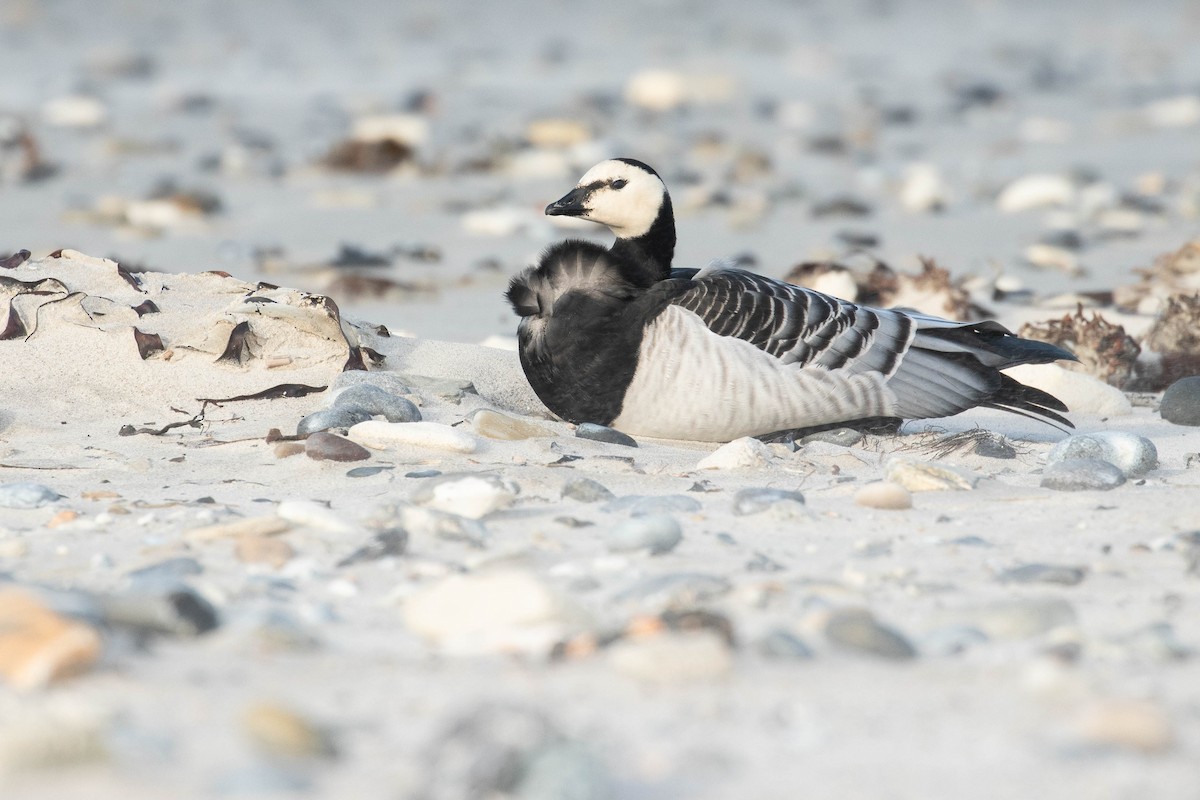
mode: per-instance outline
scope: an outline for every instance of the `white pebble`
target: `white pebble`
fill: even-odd
[[[1098,431],[1093,433],[1073,435],[1058,443],[1049,454],[1047,463],[1052,464],[1071,459],[1100,459],[1118,468],[1128,478],[1137,478],[1156,468],[1158,464],[1158,456],[1156,446],[1147,438],[1123,431]]]
[[[900,203],[905,210],[915,213],[924,213],[938,210],[944,207],[947,201],[948,191],[939,169],[935,165],[927,163],[915,163],[906,168],[899,196]]]
[[[1147,121],[1155,127],[1185,127],[1200,124],[1200,96],[1188,94],[1156,101],[1146,106],[1145,113]]]
[[[652,69],[640,72],[633,76],[628,83],[625,90],[626,100],[636,106],[654,111],[668,111],[682,106],[687,100],[687,82],[682,74],[670,70]]]
[[[357,526],[349,522],[341,515],[322,504],[311,500],[285,500],[280,503],[276,510],[277,517],[293,524],[306,526],[334,533],[348,533],[357,530]]]
[[[69,95],[48,100],[44,105],[42,111],[47,124],[60,127],[83,128],[91,128],[103,124],[107,116],[107,111],[103,103],[96,98],[84,95]]]
[[[859,489],[854,496],[854,500],[857,505],[877,509],[900,510],[912,508],[912,497],[909,491],[902,486],[888,481],[869,484]]]
[[[764,466],[771,461],[772,452],[766,444],[751,437],[743,437],[722,446],[698,462],[696,468],[701,470],[714,469],[718,470],[754,468]]]
[[[997,207],[1006,214],[1050,206],[1070,206],[1074,201],[1077,193],[1073,184],[1066,176],[1051,174],[1031,174],[1019,178],[1008,185],[997,198]]]
[[[1007,369],[1005,373],[1024,384],[1047,392],[1062,400],[1072,412],[1110,416],[1128,415],[1132,413],[1132,406],[1123,392],[1085,373],[1065,369],[1054,364],[1023,365]]]
[[[520,488],[514,483],[492,474],[450,474],[425,480],[412,494],[412,502],[434,509],[458,515],[471,519],[478,519],[493,511],[508,507],[514,500]]]
[[[392,449],[399,445],[411,445],[464,453],[474,453],[478,446],[478,440],[469,434],[457,430],[447,425],[432,422],[392,423],[373,420],[356,424],[348,430],[348,438],[368,448],[383,450]]]

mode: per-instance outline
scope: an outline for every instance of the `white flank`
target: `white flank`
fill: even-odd
[[[613,427],[634,435],[714,442],[849,419],[895,415],[895,398],[878,373],[847,375],[846,371],[788,365],[743,340],[713,334],[696,314],[677,306],[669,306],[647,329],[639,351],[639,363]]]

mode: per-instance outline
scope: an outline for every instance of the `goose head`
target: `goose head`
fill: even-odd
[[[633,159],[619,158],[604,161],[589,169],[571,191],[546,207],[545,214],[553,216],[575,216],[605,225],[620,239],[636,239],[649,233],[664,213],[670,218],[672,214],[666,186],[652,167]]]

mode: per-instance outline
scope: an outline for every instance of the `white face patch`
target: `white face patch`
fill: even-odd
[[[665,185],[657,176],[637,167],[618,160],[608,160],[594,166],[579,180],[578,187],[600,184],[587,198],[584,218],[606,225],[620,238],[635,238],[648,232],[656,218],[667,192]],[[626,182],[621,188],[614,188],[612,183]]]

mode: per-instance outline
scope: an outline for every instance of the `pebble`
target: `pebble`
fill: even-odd
[[[100,657],[101,641],[99,634],[87,625],[61,616],[45,606],[34,596],[19,589],[7,588],[0,591],[0,675],[8,685],[19,690],[39,689],[89,670]]]
[[[488,540],[487,530],[481,522],[458,515],[428,508],[406,505],[399,510],[399,520],[403,527],[409,531],[415,540],[430,539],[460,543],[476,548],[484,548]]]
[[[764,636],[756,644],[757,651],[766,658],[774,660],[807,660],[813,658],[814,654],[810,647],[789,631],[781,629],[775,629]]]
[[[281,567],[295,556],[295,551],[284,539],[259,536],[242,536],[235,541],[234,554],[239,561],[250,564],[264,564],[277,569]]]
[[[918,654],[912,644],[902,635],[893,629],[879,623],[871,613],[864,609],[848,608],[833,611],[826,622],[824,632],[829,641],[847,650],[891,660],[911,660]]]
[[[573,478],[563,485],[561,496],[586,503],[591,503],[610,500],[614,498],[613,492],[600,483],[590,478]]]
[[[619,592],[613,599],[616,604],[634,603],[642,613],[647,607],[664,608],[687,608],[706,603],[728,594],[733,588],[729,580],[721,576],[702,573],[667,573],[646,578]]]
[[[610,552],[624,552],[646,550],[652,555],[658,555],[672,551],[682,539],[681,525],[672,517],[661,513],[634,518],[621,523],[609,530],[605,536],[605,544]]]
[[[69,128],[94,128],[104,123],[108,116],[107,108],[101,100],[88,95],[66,95],[47,100],[41,109],[47,125]]]
[[[368,383],[361,383],[337,390],[331,397],[330,412],[342,408],[350,409],[359,408],[368,412],[368,419],[372,416],[382,416],[390,423],[404,423],[420,421],[423,417],[416,405],[411,401],[376,385]]]
[[[357,530],[356,526],[324,504],[316,501],[292,499],[281,501],[276,509],[277,516],[287,522],[299,526],[305,526],[337,534],[351,533]]]
[[[581,423],[576,428],[575,435],[579,438],[638,448],[637,442],[631,436],[609,427],[592,423]]]
[[[1169,128],[1188,127],[1200,124],[1200,95],[1192,94],[1185,94],[1172,97],[1156,100],[1146,105],[1144,111],[1146,119],[1152,127]]]
[[[46,486],[34,483],[9,483],[0,485],[0,507],[19,509],[34,509],[55,502],[63,496]]]
[[[909,491],[900,484],[888,481],[870,483],[858,490],[854,496],[854,501],[857,505],[871,508],[889,510],[904,510],[912,508],[912,497]]]
[[[1105,461],[1097,459],[1068,459],[1051,465],[1043,472],[1040,487],[1060,491],[1111,490],[1127,482],[1124,473],[1117,467]]]
[[[688,89],[687,80],[681,73],[660,69],[648,69],[637,73],[630,78],[625,88],[625,98],[631,104],[647,110],[660,112],[673,110],[685,104],[688,99]]]
[[[305,441],[305,455],[314,460],[327,460],[341,462],[358,461],[370,458],[370,452],[360,445],[343,437],[323,431],[319,431],[310,435]]]
[[[131,588],[141,591],[155,590],[160,591],[174,588],[184,583],[186,578],[204,573],[204,569],[201,563],[193,557],[181,556],[162,560],[130,571],[127,575]]]
[[[1072,181],[1067,176],[1052,174],[1030,174],[1017,179],[1006,186],[997,197],[997,206],[1002,212],[1012,213],[1053,206],[1065,207],[1074,204],[1076,197],[1076,190]]]
[[[695,498],[680,494],[671,495],[629,495],[618,498],[602,506],[601,510],[607,512],[624,512],[634,517],[644,516],[654,514],[677,513],[695,513],[700,511],[702,506]]]
[[[371,477],[383,473],[391,471],[394,467],[386,466],[375,466],[371,467],[358,467],[350,469],[346,472],[346,476],[350,478],[358,478]]]
[[[704,630],[684,633],[669,633],[644,639],[640,638],[622,640],[609,648],[608,657],[609,663],[618,673],[634,679],[651,683],[676,684],[683,682],[712,680],[723,677],[731,671],[733,662],[732,655],[724,639],[713,631]]]
[[[137,594],[104,596],[99,598],[104,624],[129,629],[140,634],[160,634],[190,637],[201,635],[218,627],[219,619],[216,610],[207,600],[187,587],[180,587],[163,594]]]
[[[292,709],[272,702],[261,702],[249,706],[242,715],[242,728],[252,743],[268,755],[307,759],[317,758],[326,759],[336,757],[337,749],[329,733]]]
[[[475,433],[491,439],[512,441],[532,438],[553,436],[554,432],[540,425],[487,409],[480,409],[473,413],[470,418],[472,429]]]
[[[942,210],[945,206],[949,193],[944,179],[937,166],[929,163],[915,163],[906,167],[899,193],[900,204],[905,210],[915,213],[924,213]]]
[[[1193,426],[1200,426],[1200,376],[1192,376],[1179,379],[1170,385],[1165,392],[1160,405],[1159,412],[1164,420],[1178,425]]]
[[[1158,455],[1154,443],[1145,437],[1121,431],[1101,431],[1093,433],[1071,435],[1058,443],[1048,454],[1048,463],[1053,464],[1075,459],[1098,459],[1109,463],[1121,470],[1126,478],[1138,478],[1156,468],[1158,464]]]
[[[768,465],[773,454],[768,446],[759,440],[749,437],[744,437],[723,445],[697,463],[696,468],[702,470],[714,469],[719,470],[750,469]]]
[[[976,627],[991,639],[1013,640],[1029,638],[1057,628],[1074,625],[1077,619],[1073,606],[1065,600],[1057,597],[1039,597],[1003,602],[968,610],[959,615],[961,623]]]
[[[805,436],[800,439],[801,445],[813,442],[820,442],[847,447],[853,446],[864,438],[864,432],[851,428],[838,428],[829,430],[816,432]],[[843,295],[836,295],[843,298]]]
[[[347,429],[358,423],[372,419],[372,414],[364,408],[356,406],[342,405],[316,411],[303,417],[297,425],[296,434],[300,436],[306,435],[335,428]]]
[[[761,513],[781,504],[795,504],[799,506],[805,506],[805,500],[803,494],[798,491],[794,491],[769,488],[746,488],[738,491],[734,498],[733,505],[733,512],[735,516],[747,516]]]
[[[508,569],[463,575],[454,575],[419,590],[404,601],[403,620],[411,631],[433,641],[449,652],[464,654],[513,651],[548,654],[555,643],[561,639],[572,616],[565,603],[552,588],[530,573]]]
[[[494,511],[511,506],[520,490],[516,484],[493,473],[449,473],[423,480],[409,496],[413,503],[449,513],[457,514],[470,519],[478,519]]]
[[[911,492],[958,490],[970,490],[975,487],[978,477],[953,468],[936,463],[919,461],[902,457],[893,456],[886,462],[885,473],[887,480]]]
[[[1068,566],[1034,563],[1005,570],[996,577],[1001,583],[1038,584],[1053,584],[1071,586],[1081,583],[1087,575],[1087,568]]]
[[[1095,744],[1125,748],[1143,753],[1160,753],[1170,750],[1175,744],[1174,728],[1167,714],[1160,706],[1148,702],[1131,700],[1107,700],[1095,704],[1081,713],[1076,722],[1076,731],[1085,741]]]
[[[397,557],[404,554],[407,547],[409,536],[408,532],[401,528],[383,530],[378,533],[365,545],[357,549],[336,564],[339,568],[381,559],[388,557]]]
[[[462,453],[474,453],[479,445],[475,437],[443,424],[431,422],[393,423],[381,421],[366,421],[353,426],[348,433],[349,439],[372,449],[388,450],[398,446],[409,445]]]

